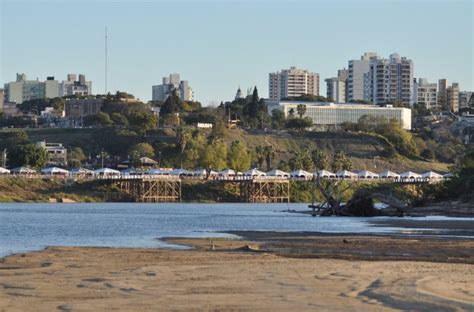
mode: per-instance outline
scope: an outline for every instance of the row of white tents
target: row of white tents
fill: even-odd
[[[102,168],[94,171],[84,168],[79,168],[68,170],[56,167],[50,167],[39,170],[42,175],[63,176],[129,176],[142,175],[165,176],[196,177],[202,177],[206,176],[226,178],[243,176],[246,177],[272,177],[302,179],[310,180],[314,177],[318,177],[329,179],[381,179],[404,180],[439,180],[452,177],[451,172],[444,175],[431,171],[420,174],[410,171],[404,172],[399,174],[392,171],[385,171],[378,174],[367,170],[355,171],[342,170],[335,173],[330,172],[326,170],[320,170],[313,173],[303,170],[296,170],[289,173],[278,169],[274,169],[268,172],[264,172],[254,168],[244,172],[236,171],[232,169],[225,169],[221,171],[208,171],[205,169],[194,170],[178,169],[149,169],[145,171],[138,169],[130,168],[121,171],[109,168]],[[39,172],[27,167],[19,167],[10,170],[0,167],[0,174],[29,175],[34,175]]]

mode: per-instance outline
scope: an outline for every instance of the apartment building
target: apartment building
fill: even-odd
[[[365,97],[365,91],[364,79],[365,75],[369,73],[370,69],[370,64],[371,60],[378,58],[377,54],[373,52],[367,52],[361,56],[360,60],[349,60],[348,65],[347,93],[347,101],[367,100]]]
[[[348,90],[347,88],[349,71],[347,69],[338,70],[338,77],[329,78],[325,80],[327,93],[327,98],[332,99],[337,103],[343,103],[347,102],[347,96]]]
[[[400,103],[404,105],[412,107],[414,103],[413,78],[413,72],[414,68],[412,60],[405,57],[401,57],[395,53],[390,55],[389,59],[378,58],[370,60],[370,70],[364,77],[365,94],[364,98],[375,104]]]
[[[414,78],[414,102],[424,105],[427,109],[432,110],[439,111],[440,109],[437,96],[438,95],[437,88],[437,83],[429,83],[426,78],[419,78],[418,81]]]
[[[452,112],[457,113],[459,110],[459,95],[460,91],[458,83],[452,83],[452,85],[446,88],[446,107]]]
[[[463,91],[459,93],[459,109],[464,109],[469,108],[470,101],[472,101],[473,96],[474,92],[470,91]],[[0,92],[1,94],[1,90]],[[0,100],[1,102],[1,98]]]
[[[288,97],[295,97],[307,94],[319,96],[319,74],[311,72],[307,70],[292,67],[289,69],[284,69],[278,72],[273,73],[269,73],[269,98],[273,100],[279,100]]]
[[[162,77],[162,84],[152,86],[152,101],[165,101],[168,96],[175,90],[182,101],[194,101],[194,95],[193,90],[189,84],[189,82],[185,80],[180,80],[180,74],[171,74],[167,77]]]

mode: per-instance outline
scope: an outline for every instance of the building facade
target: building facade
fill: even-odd
[[[65,113],[66,117],[80,118],[91,115],[95,115],[99,113],[102,109],[104,100],[102,99],[69,99],[65,101]]]
[[[190,87],[189,82],[184,80],[180,80],[180,74],[170,74],[169,77],[162,77],[162,84],[158,85],[152,86],[152,101],[165,101],[168,96],[172,94],[173,91],[176,91],[181,101],[194,101],[194,96],[193,89]]]
[[[309,72],[308,70],[298,69],[294,66],[289,69],[285,69],[279,72],[271,73],[269,75],[269,98],[272,100],[279,100],[288,97],[296,97],[307,94],[318,96],[319,94],[319,74],[317,73]]]
[[[360,60],[350,60],[348,64],[348,69],[347,92],[347,101],[369,100],[365,98],[365,92],[364,79],[365,75],[369,73],[370,69],[370,64],[371,60],[378,58],[377,54],[372,52],[367,52],[361,56]]]
[[[63,166],[67,166],[67,149],[60,143],[47,143],[46,141],[42,141],[40,142],[36,142],[37,146],[44,148],[47,151],[48,155],[48,165]]]
[[[51,98],[74,95],[78,95],[82,96],[91,94],[92,82],[90,81],[86,81],[84,75],[79,75],[79,81],[75,79],[76,75],[68,74],[68,80],[60,83],[52,77],[47,77],[46,81],[32,80],[27,80],[26,74],[17,74],[16,81],[7,83],[5,85],[5,98],[6,102],[13,102],[19,104],[29,100]]]
[[[389,120],[397,120],[401,127],[408,130],[411,130],[411,109],[407,108],[390,106],[382,107],[377,105],[357,104],[340,104],[316,102],[282,101],[274,101],[268,103],[268,109],[271,110],[277,108],[283,111],[285,117],[289,117],[292,111],[296,113],[297,106],[301,104],[306,106],[306,111],[303,117],[310,117],[313,121],[313,125],[324,126],[337,126],[346,122],[353,123],[357,123],[362,116],[367,115],[377,117],[383,117]]]
[[[400,56],[395,53],[390,55],[389,59],[383,59],[379,58],[371,60],[369,73],[365,75],[364,83],[365,93],[364,98],[375,104],[400,103],[406,106],[412,107],[414,103],[413,78],[413,72],[414,68],[412,60]]]
[[[463,91],[459,93],[459,109],[465,109],[470,107],[469,105],[472,100],[474,92],[470,91]],[[0,92],[1,94],[1,90]],[[0,100],[1,102],[1,98]]]
[[[3,111],[4,101],[4,90],[2,89],[0,89],[0,111]]]
[[[338,70],[338,77],[329,78],[325,80],[326,84],[327,96],[328,99],[331,99],[337,103],[343,103],[347,102],[348,87],[347,89],[349,71],[345,69],[341,69],[343,70]]]
[[[438,104],[438,100],[437,83],[429,83],[426,78],[419,78],[418,81],[414,78],[414,102],[424,105],[427,109],[437,111],[441,110]]]
[[[457,113],[459,110],[459,95],[460,91],[458,83],[452,83],[452,85],[446,88],[446,99],[447,103],[446,105],[448,109],[452,112]]]

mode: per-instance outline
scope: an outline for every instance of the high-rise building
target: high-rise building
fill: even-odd
[[[189,85],[188,81],[180,80],[180,74],[171,74],[167,77],[162,77],[162,84],[158,85],[152,86],[152,101],[165,101],[168,96],[175,90],[177,94],[182,101],[194,101],[194,96],[193,89]]]
[[[370,61],[378,58],[377,54],[372,52],[367,52],[361,56],[360,60],[350,60],[348,64],[348,71],[347,94],[347,101],[368,100],[363,96],[365,95],[364,88],[364,78],[366,74],[370,72]]]
[[[78,81],[76,74],[67,74],[67,80],[62,82],[60,85],[60,92],[61,96],[73,96],[71,95],[83,96],[92,95],[92,81],[87,81],[84,75],[80,74]]]
[[[317,73],[309,72],[308,70],[298,69],[294,66],[289,69],[285,69],[280,72],[270,73],[269,76],[269,98],[273,100],[279,100],[288,97],[297,97],[306,94],[319,96],[319,74]]]
[[[365,75],[364,84],[365,94],[364,98],[375,104],[399,103],[408,106],[412,106],[414,102],[413,81],[413,62],[405,57],[401,57],[395,53],[390,55],[390,59],[383,59],[379,58],[370,60],[370,69],[369,73]]]
[[[341,69],[343,70],[338,70],[338,77],[329,78],[325,80],[327,85],[326,89],[327,91],[327,98],[332,99],[337,103],[343,103],[347,102],[347,86],[349,71],[345,69]]]
[[[447,92],[448,84],[447,79],[439,79],[438,82],[438,107],[439,107],[444,111],[448,110],[447,109]]]
[[[473,96],[474,92],[470,91],[463,91],[459,93],[459,109],[464,109],[469,108],[469,103],[471,99]]]
[[[434,110],[438,111],[440,108],[438,104],[437,93],[437,83],[429,83],[426,78],[419,78],[418,81],[414,78],[414,103],[423,104],[428,110]]]
[[[459,91],[460,93],[459,84],[457,83],[452,83],[452,85],[447,88],[446,91],[447,107],[451,112],[455,112],[455,113],[459,111]]]

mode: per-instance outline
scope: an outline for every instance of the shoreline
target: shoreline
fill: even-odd
[[[111,310],[142,311],[155,311],[157,306],[162,310],[241,310],[284,311],[295,309],[302,311],[324,310],[329,307],[341,311],[446,310],[471,311],[474,297],[474,242],[470,240],[423,239],[365,236],[322,236],[294,233],[276,236],[274,232],[247,232],[242,239],[218,238],[166,238],[170,242],[193,246],[189,251],[157,248],[61,247],[49,247],[44,250],[8,256],[0,259],[0,310],[23,311],[79,310],[84,311]],[[404,254],[402,247],[410,249],[411,257],[395,256],[385,253],[389,250]],[[436,250],[428,257],[421,257],[428,250],[433,251],[433,245]],[[375,258],[361,251],[376,253]],[[470,252],[463,255],[462,249]]]

